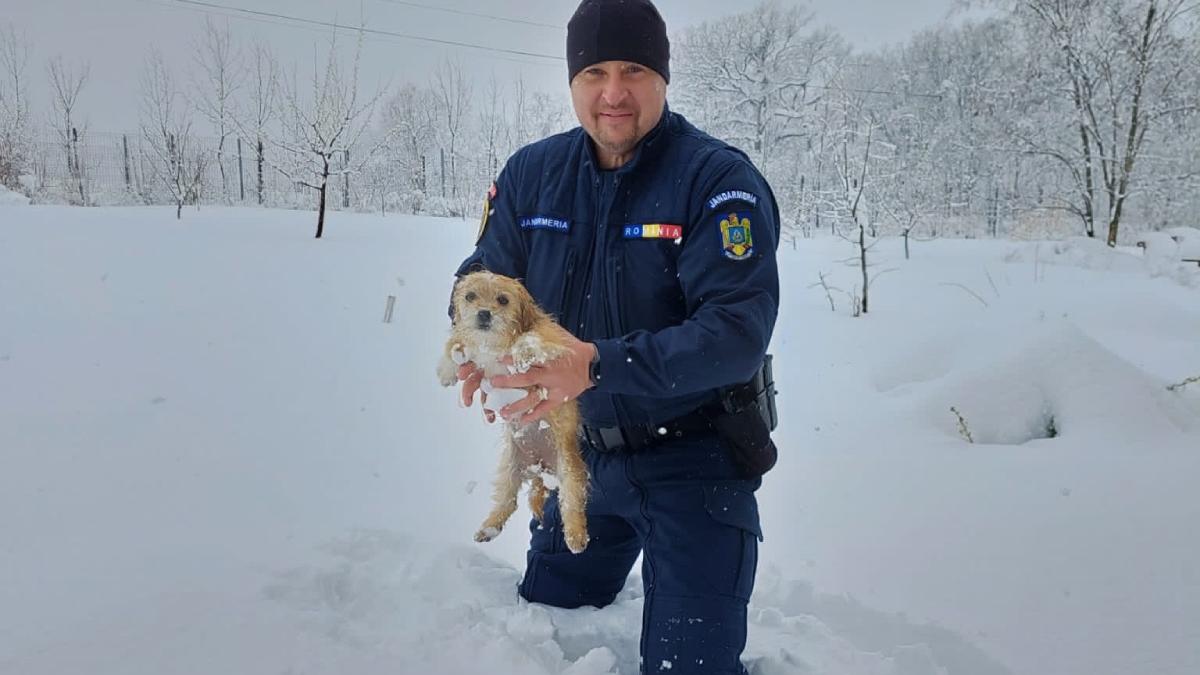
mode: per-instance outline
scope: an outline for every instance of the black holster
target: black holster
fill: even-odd
[[[769,433],[777,427],[778,417],[775,399],[776,392],[772,368],[772,355],[767,354],[760,368],[749,382],[728,389],[722,393],[719,412],[713,417],[713,424],[718,434],[730,447],[733,459],[744,477],[749,478],[761,477],[775,465],[779,453]]]

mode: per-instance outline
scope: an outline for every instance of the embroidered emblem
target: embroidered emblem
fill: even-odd
[[[708,209],[715,209],[725,203],[732,201],[741,201],[746,203],[753,207],[757,206],[758,199],[756,195],[745,191],[737,190],[732,190],[719,193],[707,202]]]
[[[547,216],[528,216],[520,218],[520,227],[524,229],[547,229],[565,233],[569,231],[569,223],[567,220],[555,218]]]
[[[731,212],[724,216],[719,216],[723,250],[725,257],[734,260],[745,260],[753,254],[753,246],[751,230],[750,212]]]
[[[669,224],[649,223],[647,224],[629,224],[624,227],[624,239],[681,239],[683,235],[682,225]]]

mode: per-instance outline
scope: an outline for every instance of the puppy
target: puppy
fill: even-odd
[[[567,353],[559,341],[564,332],[547,313],[540,309],[523,285],[515,279],[487,272],[475,272],[459,280],[452,298],[453,316],[451,332],[437,370],[441,385],[448,387],[457,385],[457,366],[469,360],[484,372],[484,391],[490,392],[487,409],[500,410],[506,390],[493,390],[488,379],[496,375],[510,373],[510,367],[500,363],[501,357],[511,356],[515,371],[522,372],[533,366],[551,361]],[[578,443],[579,412],[576,401],[567,401],[549,414],[547,419],[525,425],[507,424],[498,475],[495,482],[494,507],[475,535],[476,542],[490,541],[497,536],[516,509],[519,490],[525,481],[530,481],[529,508],[540,522],[543,518],[543,507],[549,493],[541,474],[549,474],[557,478],[566,546],[575,554],[584,550],[589,540],[585,516],[588,476]],[[527,391],[539,391],[544,399],[546,390],[531,386]],[[516,389],[516,401],[528,392]]]

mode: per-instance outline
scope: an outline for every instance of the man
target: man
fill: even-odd
[[[566,400],[578,397],[585,426],[580,434],[591,480],[587,512],[590,543],[578,556],[565,548],[556,496],[546,502],[544,524],[533,523],[527,570],[518,592],[529,601],[570,608],[611,604],[641,552],[645,600],[641,645],[642,669],[674,673],[745,673],[739,658],[746,641],[746,607],[753,587],[760,530],[755,492],[768,465],[746,466],[720,427],[754,426],[746,417],[725,417],[721,394],[753,377],[762,365],[777,314],[779,290],[775,253],[779,234],[778,210],[770,187],[743,153],[700,132],[666,106],[669,46],[664,22],[650,0],[584,0],[568,24],[567,57],[573,105],[581,127],[522,148],[509,161],[491,189],[476,249],[457,274],[483,269],[522,279],[536,300],[570,333],[571,355],[514,376],[492,378],[494,387],[540,386],[544,391],[502,408],[500,415],[511,422],[535,421]],[[480,386],[480,373],[467,363],[459,371],[467,406]]]

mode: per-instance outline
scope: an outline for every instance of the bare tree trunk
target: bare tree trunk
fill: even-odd
[[[1127,136],[1124,161],[1121,170],[1119,185],[1112,217],[1109,224],[1107,242],[1110,247],[1116,246],[1120,218],[1128,187],[1129,178],[1133,169],[1138,145],[1141,100],[1147,75],[1151,33],[1157,10],[1156,3],[1151,1],[1148,8],[1139,53],[1139,67],[1134,85],[1129,131]]]
[[[325,155],[324,159],[323,172],[320,185],[319,192],[318,223],[316,235],[318,239],[322,237],[324,225],[326,208],[326,200],[329,172],[329,157]]]
[[[863,283],[862,302],[862,314],[868,313],[868,303],[869,279],[867,269],[867,248],[865,244],[865,227],[859,222],[859,236],[860,264]]]
[[[245,198],[244,189],[244,176],[243,153],[243,146],[241,137],[237,137],[238,163],[239,191],[239,202],[244,202]]]
[[[257,145],[257,157],[256,161],[257,167],[257,186],[258,204],[262,205],[264,202],[264,146],[263,141],[259,139]]]
[[[1095,237],[1094,212],[1093,162],[1086,126],[1081,122],[1079,128],[1084,159],[1084,220],[1085,232],[1088,237]]]
[[[228,201],[228,185],[224,160],[224,148],[226,139],[223,134],[219,139],[216,154],[222,186],[222,197]]]
[[[321,238],[323,234],[324,223],[325,219],[327,183],[323,182],[319,190],[318,222],[317,227],[316,238]]]

